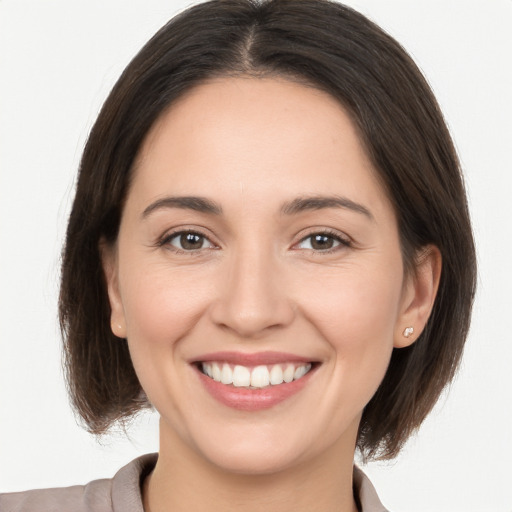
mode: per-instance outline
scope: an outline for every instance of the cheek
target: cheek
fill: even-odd
[[[197,273],[178,271],[166,268],[159,264],[152,265],[145,262],[146,269],[143,273],[129,267],[125,268],[125,276],[120,275],[123,286],[121,292],[126,320],[127,336],[131,349],[134,353],[139,344],[143,350],[145,357],[159,357],[160,352],[172,350],[182,337],[195,326],[207,306],[210,293],[205,284],[205,280]]]
[[[391,343],[400,304],[402,280],[400,273],[393,269],[382,271],[378,268],[342,268],[324,275],[318,274],[315,279],[315,293],[297,290],[297,295],[302,297],[303,308],[320,330],[325,332],[326,338],[334,341],[341,338],[344,344],[359,346],[366,341],[388,336]]]
[[[302,292],[302,297],[308,297],[307,302],[303,302],[303,309],[316,329],[327,343],[331,352],[334,363],[332,367],[333,377],[339,380],[341,389],[356,389],[357,400],[365,404],[373,395],[385,374],[392,351],[395,327],[400,305],[402,279],[400,270],[390,269],[386,272],[381,272],[378,268],[372,272],[370,266],[362,270],[344,269],[323,279],[317,278],[316,282],[321,293],[307,295]]]
[[[127,341],[133,365],[142,387],[155,408],[168,417],[172,417],[174,428],[178,430],[182,428],[179,420],[182,416],[179,395],[175,390],[181,389],[183,349],[183,341],[196,326],[207,306],[210,291],[203,285],[207,282],[195,273],[193,278],[189,272],[173,271],[158,264],[152,266],[145,262],[146,270],[142,273],[126,267],[121,293],[124,307],[127,332]]]

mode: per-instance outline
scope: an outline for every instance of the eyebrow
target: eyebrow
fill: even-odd
[[[152,213],[159,209],[172,208],[187,209],[209,214],[218,215],[222,215],[222,208],[218,204],[211,200],[202,197],[192,196],[178,196],[174,197],[166,197],[158,200],[152,203],[143,211],[141,216],[143,219],[147,217]]]
[[[361,214],[374,221],[374,217],[368,208],[345,197],[337,196],[307,196],[303,197],[300,197],[284,204],[281,210],[284,215],[291,215],[310,210],[317,210],[331,208],[340,208],[349,210]]]
[[[284,203],[281,209],[281,213],[285,215],[292,215],[310,210],[318,210],[332,208],[338,208],[347,209],[363,215],[373,221],[374,217],[368,208],[347,198],[339,196],[307,196],[297,198],[289,202]],[[203,197],[193,196],[170,196],[158,200],[152,203],[143,211],[141,216],[143,219],[147,217],[156,210],[170,208],[187,209],[209,214],[218,215],[222,215],[222,207],[214,201]]]

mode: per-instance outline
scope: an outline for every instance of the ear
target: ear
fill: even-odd
[[[442,257],[438,248],[433,245],[427,245],[416,257],[413,269],[405,279],[402,297],[401,310],[395,327],[394,342],[394,348],[402,348],[410,345],[419,337],[426,325],[432,310],[440,281],[442,265]]]
[[[111,329],[114,335],[120,338],[126,338],[126,326],[124,310],[119,289],[117,250],[117,245],[109,243],[102,239],[99,246],[103,271],[105,278],[111,311]]]

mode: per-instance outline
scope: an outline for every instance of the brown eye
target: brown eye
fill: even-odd
[[[319,235],[314,235],[310,237],[311,239],[311,245],[313,249],[317,250],[321,250],[330,249],[334,246],[335,240],[330,236],[318,234]]]
[[[306,237],[298,244],[298,248],[302,249],[306,249],[316,251],[328,251],[342,245],[347,246],[351,245],[346,241],[335,235],[332,235],[328,233],[316,233]]]
[[[176,233],[169,238],[167,242],[169,244],[175,248],[184,251],[195,251],[207,248],[213,247],[213,244],[204,236],[198,233],[192,232],[179,232],[181,233]]]

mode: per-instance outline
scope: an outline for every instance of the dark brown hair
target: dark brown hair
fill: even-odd
[[[74,406],[92,432],[103,433],[117,420],[124,421],[147,404],[131,362],[127,344],[114,336],[110,328],[110,309],[99,253],[99,241],[115,242],[135,158],[147,133],[166,108],[186,91],[216,75],[282,76],[303,81],[334,96],[351,115],[377,173],[394,206],[397,215],[405,267],[414,270],[416,253],[428,244],[435,244],[442,254],[443,268],[439,290],[429,322],[418,340],[408,348],[394,350],[385,378],[363,413],[357,445],[366,457],[394,458],[409,435],[421,424],[454,374],[460,360],[469,325],[476,278],[475,253],[463,181],[457,156],[439,107],[424,77],[401,46],[372,22],[348,7],[326,0],[215,0],[192,7],[175,17],[152,38],[126,68],[104,104],[84,149],[63,255],[60,312],[69,388]]]

